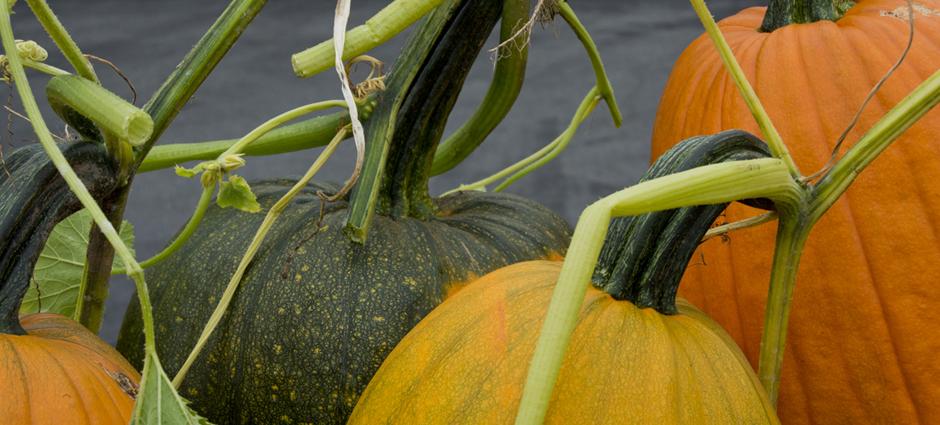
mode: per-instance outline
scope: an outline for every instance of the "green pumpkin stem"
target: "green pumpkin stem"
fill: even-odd
[[[592,279],[594,286],[606,291],[616,299],[629,301],[641,308],[653,308],[663,314],[677,314],[675,302],[678,286],[686,267],[701,239],[728,204],[689,207],[615,219],[611,224]],[[770,157],[767,146],[755,136],[738,130],[732,130],[708,136],[693,137],[678,144],[660,157],[641,180],[648,180],[706,165],[732,161]],[[754,200],[746,203],[768,209],[773,206],[767,200]]]
[[[835,21],[839,20],[849,9],[855,5],[855,1],[847,0],[770,0],[760,31],[765,32],[770,32],[791,24],[813,23],[824,20]]]
[[[25,333],[19,322],[19,311],[22,299],[28,288],[35,264],[48,236],[58,222],[80,209],[80,204],[39,145],[35,144],[19,149],[6,159],[6,172],[0,172],[0,333],[21,335]],[[76,172],[94,196],[99,199],[109,194],[118,186],[117,167],[101,144],[91,143],[76,143],[67,145],[63,152]]]
[[[428,217],[433,213],[428,187],[434,153],[440,141],[448,118],[473,63],[500,16],[503,0],[450,0],[440,6],[426,18],[403,50],[366,126],[367,148],[363,173],[351,196],[347,231],[354,240],[364,241],[373,211],[397,216]]]

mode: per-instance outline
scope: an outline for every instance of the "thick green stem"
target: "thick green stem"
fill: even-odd
[[[800,255],[811,228],[839,198],[862,171],[899,136],[940,102],[940,71],[937,71],[894,107],[862,137],[813,189],[813,193],[799,214],[781,214],[776,248],[766,309],[765,328],[762,338],[759,360],[759,376],[772,402],[776,402],[779,392],[779,383],[786,343],[786,334],[791,301],[795,285]]]
[[[89,60],[81,51],[57,17],[53,12],[45,0],[27,0],[28,5],[44,29],[50,36],[68,61],[75,69],[78,75],[97,84],[101,84]]]
[[[24,107],[41,145],[72,192],[89,212],[93,219],[112,247],[126,264],[137,287],[142,310],[147,351],[155,351],[155,344],[152,311],[142,270],[129,250],[124,244],[115,228],[105,215],[91,194],[71,167],[65,157],[55,144],[49,131],[41,115],[30,88],[21,62],[17,52],[8,9],[0,6],[0,35],[9,63],[10,71]]]
[[[530,9],[528,0],[504,0],[500,31],[500,46],[495,54],[497,59],[492,82],[482,102],[470,119],[437,147],[431,172],[433,176],[442,174],[450,170],[467,158],[488,136],[510,111],[522,88],[525,76],[528,54],[528,43],[517,48],[511,39],[519,28],[527,21]]]
[[[678,312],[675,302],[680,281],[689,262],[701,239],[710,228],[714,221],[724,210],[727,203],[682,208],[614,219],[606,235],[606,239],[593,275],[593,285],[611,294],[615,299],[629,301],[640,308],[653,308],[663,314],[671,315]],[[704,165],[770,157],[766,145],[754,136],[741,131],[733,130],[709,136],[693,137],[678,144],[661,156],[640,181],[645,181],[687,170]]]
[[[776,205],[796,205],[802,197],[802,190],[792,179],[785,164],[778,159],[757,159],[710,165],[640,183],[604,198],[588,207],[579,220],[547,312],[531,363],[515,424],[540,424],[544,421],[552,391],[587,288],[590,282],[611,218],[689,206],[722,203],[739,199],[766,198],[773,200]]]
[[[433,213],[427,186],[435,149],[442,135],[446,121],[469,69],[499,16],[502,0],[452,0],[431,13],[400,55],[385,92],[381,97],[366,132],[368,139],[364,168],[350,201],[349,216],[344,230],[353,241],[364,243],[373,214],[377,208],[389,215],[427,217]]]
[[[607,75],[599,52],[593,40],[587,30],[577,17],[569,4],[565,0],[557,1],[557,6],[559,13],[574,31],[577,36],[582,43],[589,56],[594,70],[598,88],[607,105],[612,117],[614,123],[617,128],[622,124],[622,114],[617,103],[612,86]]]
[[[175,117],[265,4],[267,0],[233,0],[230,4],[147,103],[143,109],[153,120],[153,130],[148,140],[136,150],[136,163],[129,171],[124,188],[115,197],[117,204],[112,207],[113,214],[108,216],[113,226],[117,226],[123,219],[124,208],[136,168],[141,163],[155,143]],[[83,277],[90,291],[99,291],[107,286],[114,254],[112,246],[106,243],[96,223],[91,232],[86,261],[88,273]],[[138,294],[142,299],[142,310],[150,311],[149,302],[147,306],[143,305],[145,294],[140,294],[141,283],[138,283]],[[136,276],[132,269],[131,277]],[[82,317],[87,316],[83,310]]]
[[[103,250],[87,250],[86,259],[81,283],[82,299],[80,307],[76,312],[80,323],[92,332],[98,332],[104,319],[104,307],[109,294],[109,278],[111,274],[114,252],[105,235],[96,228],[89,234],[89,246],[104,246],[110,248]],[[101,201],[101,207],[110,222],[121,223],[128,194],[128,191],[119,190]]]
[[[441,4],[444,0],[395,0],[363,24],[347,32],[342,58],[344,62],[361,55],[384,43],[396,35]],[[334,65],[335,55],[332,38],[293,55],[291,59],[293,69],[297,76],[304,78],[314,75],[328,69]]]
[[[143,108],[152,118],[155,126],[151,138],[139,151],[138,163],[142,162],[149,150],[215,67],[266,3],[266,0],[233,0],[220,16],[182,61]]]
[[[201,351],[216,328],[227,310],[244,274],[272,226],[283,211],[300,191],[306,187],[308,183],[322,167],[342,141],[346,138],[347,130],[344,128],[337,133],[331,142],[321,153],[302,178],[280,199],[271,207],[255,234],[246,252],[225,289],[216,308],[209,319],[195,346],[173,380],[174,387],[179,388],[192,365],[198,357]]]
[[[762,334],[758,376],[768,395],[769,400],[775,405],[779,395],[779,378],[782,367],[788,326],[789,313],[801,255],[811,227],[800,211],[780,213],[768,298],[766,306],[764,330]]]
[[[854,6],[855,2],[850,0],[770,0],[761,28],[762,32],[770,32],[788,25],[810,23],[826,20],[836,21],[842,17],[848,9]]]
[[[46,87],[46,94],[51,106],[55,112],[84,136],[93,140],[97,135],[97,130],[92,132],[75,119],[76,115],[88,119],[103,131],[109,133],[118,139],[126,141],[135,146],[139,146],[148,140],[153,130],[153,122],[148,114],[113,93],[87,79],[73,75],[64,75],[51,78]]]
[[[726,71],[730,74],[758,125],[774,156],[784,161],[794,178],[799,178],[801,175],[787,148],[739,64],[713,17],[705,4],[704,0],[691,0],[692,6],[699,17],[706,31],[719,53],[725,66]]]

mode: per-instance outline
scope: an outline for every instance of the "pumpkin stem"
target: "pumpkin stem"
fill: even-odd
[[[351,197],[347,230],[353,232],[353,239],[364,239],[369,220],[360,217],[372,215],[363,211],[371,203],[376,204],[376,210],[384,214],[422,218],[430,217],[434,212],[427,187],[434,155],[449,116],[471,67],[500,16],[503,0],[452,0],[441,5],[427,18],[403,50],[387,82],[387,89],[382,93],[366,128],[367,146],[364,171]]]
[[[18,319],[21,302],[28,288],[35,264],[47,238],[56,224],[82,207],[39,144],[33,144],[15,151],[6,160],[9,175],[0,172],[0,333],[24,335]],[[109,194],[118,186],[117,167],[102,144],[86,143],[66,144],[63,152],[73,168],[95,198],[100,199]]]
[[[851,0],[770,0],[760,30],[764,32],[770,32],[791,24],[811,23],[824,20],[837,21],[856,3]]]
[[[608,231],[592,280],[594,286],[607,292],[617,299],[630,301],[640,308],[653,308],[664,314],[677,314],[675,301],[679,283],[689,261],[704,235],[728,204],[689,207],[614,219]],[[739,130],[732,130],[713,135],[693,137],[678,144],[661,156],[640,181],[648,180],[710,164],[771,157],[767,146],[755,136]],[[767,200],[751,200],[747,204],[771,210],[772,204]]]

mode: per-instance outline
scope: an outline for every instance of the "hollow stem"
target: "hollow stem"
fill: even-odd
[[[78,114],[90,120],[103,131],[109,133],[118,139],[126,141],[135,146],[143,144],[151,135],[153,128],[153,122],[147,113],[99,85],[87,79],[73,75],[62,75],[51,78],[46,88],[47,96],[52,107],[60,116],[67,117],[74,113]]]
[[[269,231],[281,213],[290,203],[293,198],[300,192],[322,167],[338,146],[346,137],[347,129],[343,128],[335,136],[300,180],[280,199],[270,209],[255,234],[246,252],[226,287],[218,304],[209,319],[195,346],[173,380],[174,387],[179,388],[190,369],[221,320],[229,305],[248,266],[257,252]]]
[[[361,25],[354,28],[346,33],[346,39],[342,61],[345,62],[355,57],[359,56],[384,43],[427,14],[444,1],[442,0],[395,0]],[[333,66],[335,55],[333,48],[333,40],[329,39],[294,55],[291,59],[293,69],[298,77],[305,78],[319,73]]]

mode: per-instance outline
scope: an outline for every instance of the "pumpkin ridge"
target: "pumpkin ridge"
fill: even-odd
[[[64,377],[64,381],[69,385],[71,389],[70,393],[78,399],[78,404],[82,406],[90,406],[94,403],[90,403],[83,396],[71,373],[53,353],[48,347],[45,347],[41,344],[33,344],[36,350],[44,353],[47,359],[44,363],[49,364],[50,362],[56,366],[60,371],[60,375]],[[84,417],[84,423],[91,424],[91,419],[86,409],[79,409]]]
[[[0,342],[6,342],[9,348],[6,352],[12,352],[15,361],[11,362],[4,362],[8,364],[15,364],[20,373],[21,379],[15,381],[20,383],[22,386],[22,393],[25,394],[25,403],[21,403],[26,410],[26,416],[32,418],[33,413],[31,408],[32,404],[30,401],[29,374],[27,369],[23,367],[23,358],[19,353],[15,344],[7,337],[0,333]]]
[[[915,414],[920,422],[924,422],[920,417],[920,412],[910,391],[910,379],[904,369],[899,367],[901,358],[894,335],[898,333],[895,327],[891,323],[890,315],[883,302],[883,296],[886,291],[878,281],[877,274],[873,271],[877,270],[866,246],[867,239],[861,233],[860,227],[857,223],[849,193],[844,193],[843,197],[848,207],[845,212],[851,224],[849,228],[853,229],[865,265],[868,271],[869,281],[876,295],[875,300],[880,310],[891,351],[894,360],[891,364],[896,368],[895,372],[899,374],[902,381],[900,386],[903,390],[906,399],[912,406]],[[880,367],[886,367],[883,363]]]

